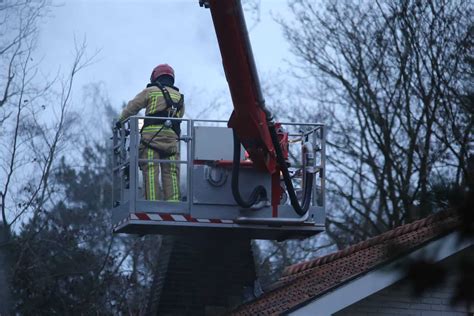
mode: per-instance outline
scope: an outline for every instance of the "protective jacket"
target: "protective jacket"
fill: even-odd
[[[175,114],[167,103],[162,91],[157,85],[149,84],[146,88],[132,99],[127,105],[122,112],[120,119],[122,121],[129,117],[138,113],[141,109],[145,108],[145,116],[154,116],[167,117],[171,116],[179,118],[183,117],[185,108],[184,107],[184,96],[179,93],[179,89],[175,87],[163,86],[163,89],[167,91],[172,101],[179,104],[179,109]],[[162,122],[155,120],[150,120],[144,125],[157,125]]]
[[[165,126],[166,117],[170,117],[181,118],[184,114],[184,99],[183,95],[179,93],[179,89],[175,87],[163,86],[161,88],[154,84],[150,84],[129,102],[122,112],[120,119],[122,121],[133,115],[136,115],[141,109],[145,108],[145,115],[151,117],[164,117],[164,119],[145,119],[144,125],[141,131],[140,152],[140,159],[149,161],[140,163],[139,165],[143,173],[145,185],[145,196],[147,200],[158,200],[163,198],[168,201],[178,201],[180,196],[179,189],[179,164],[170,162],[178,159],[179,155],[178,137],[179,135],[179,124],[177,129],[175,124],[173,127]],[[159,163],[160,167],[151,160],[166,159],[170,161],[169,163]],[[163,188],[163,195],[161,194],[159,178],[160,176],[160,168]],[[166,103],[166,92],[172,101]],[[172,103],[178,107],[173,109],[169,103]]]

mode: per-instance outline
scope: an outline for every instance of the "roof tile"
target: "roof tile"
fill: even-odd
[[[284,271],[282,278],[274,284],[273,289],[255,300],[237,308],[231,315],[276,315],[289,310],[307,301],[312,300],[326,292],[382,264],[394,259],[403,254],[410,252],[426,243],[451,231],[460,225],[461,221],[459,216],[453,211],[444,211],[432,215],[426,218],[399,227],[367,240],[331,254],[287,267]]]

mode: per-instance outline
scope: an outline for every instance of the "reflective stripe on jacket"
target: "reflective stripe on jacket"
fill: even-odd
[[[128,102],[127,106],[123,110],[120,117],[121,122],[131,116],[136,115],[141,109],[145,108],[145,115],[150,115],[167,109],[167,105],[164,97],[161,91],[158,87],[154,86],[150,86],[145,89],[135,96],[135,98]],[[181,99],[181,95],[178,90],[171,87],[166,86],[165,89],[167,89],[169,93],[172,100],[177,102]],[[177,113],[175,117],[181,118],[184,114],[185,109],[184,102],[181,108]]]

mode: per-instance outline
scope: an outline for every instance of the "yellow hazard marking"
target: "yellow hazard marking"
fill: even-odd
[[[155,92],[150,92],[149,96],[156,101],[157,99],[157,97],[164,97],[162,92],[157,92],[153,91]],[[181,98],[181,94],[173,93],[174,92],[169,92],[171,99],[176,102],[180,100]]]
[[[152,149],[148,149],[148,154],[147,152],[148,160],[148,192],[149,190],[148,195],[149,200],[156,200],[155,187],[155,180],[154,173],[155,171],[154,162],[150,160],[154,159],[154,153]]]
[[[173,193],[171,199],[169,200],[174,201],[179,201],[179,187],[177,175],[177,168],[176,163],[171,163],[171,169],[172,187]],[[176,160],[176,156],[175,155],[171,155],[169,159],[172,160]]]
[[[143,132],[156,132],[160,130],[161,128],[165,129],[166,127],[163,128],[163,125],[162,125],[156,124],[158,125],[150,125],[143,128]]]

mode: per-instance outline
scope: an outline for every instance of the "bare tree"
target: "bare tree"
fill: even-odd
[[[248,15],[250,19],[249,20],[250,24],[249,29],[249,31],[252,31],[259,23],[261,19],[261,0],[244,0],[243,3],[243,7],[245,11]]]
[[[78,72],[92,62],[85,54],[85,42],[76,43],[74,59],[70,71],[64,76],[60,74],[50,80],[41,76],[39,70],[40,63],[36,62],[35,49],[39,31],[37,26],[49,9],[50,3],[46,0],[8,1],[0,3],[0,65],[0,125],[2,129],[0,136],[0,193],[1,231],[3,238],[0,248],[1,257],[6,261],[2,263],[3,268],[15,265],[10,260],[9,248],[12,234],[16,225],[23,223],[27,219],[36,219],[56,192],[50,183],[50,179],[56,160],[64,149],[72,134],[75,117],[70,108],[73,83]],[[2,306],[3,312],[7,313],[7,308]],[[6,285],[2,284],[2,289],[8,289]],[[32,237],[38,232],[31,232]]]
[[[37,74],[37,69],[34,63],[32,54],[34,49],[37,32],[37,24],[48,4],[44,1],[35,2],[29,1],[14,2],[8,1],[0,6],[0,11],[2,15],[2,30],[0,38],[0,59],[2,66],[1,81],[1,95],[0,106],[2,111],[0,121],[3,131],[1,135],[2,141],[1,154],[2,152],[1,214],[4,225],[8,227],[11,219],[7,217],[7,198],[10,193],[15,172],[24,165],[19,157],[22,153],[22,148],[26,143],[20,138],[24,128],[22,119],[25,113],[38,98],[42,97],[49,88],[49,84],[42,88],[34,88],[31,84]]]
[[[332,203],[328,221],[328,231],[339,246],[362,240],[431,212],[430,194],[432,186],[441,181],[460,183],[467,168],[469,134],[473,127],[472,105],[466,107],[462,100],[466,87],[466,56],[472,53],[472,1],[451,1],[440,0],[418,1],[334,1],[322,3],[309,0],[296,0],[289,5],[295,19],[279,21],[297,59],[301,84],[292,94],[292,104],[302,104],[290,118],[296,120],[321,120],[313,114],[321,112],[330,127],[328,179],[332,188]]]
[[[3,131],[0,135],[2,142],[1,179],[0,185],[2,203],[1,214],[4,225],[8,227],[18,222],[27,211],[39,211],[52,192],[48,188],[48,181],[54,160],[64,147],[65,141],[70,135],[75,116],[70,109],[73,82],[78,72],[90,64],[94,56],[87,58],[85,41],[76,42],[74,58],[71,68],[66,75],[59,74],[51,80],[39,76],[39,64],[34,61],[34,55],[38,33],[37,25],[50,6],[49,1],[36,1],[27,0],[13,3],[9,1],[0,8],[0,12],[4,13],[4,18],[1,23],[7,27],[1,34],[0,62],[5,66],[6,73],[2,78],[0,87],[3,97],[0,104],[2,111],[0,119]]]

